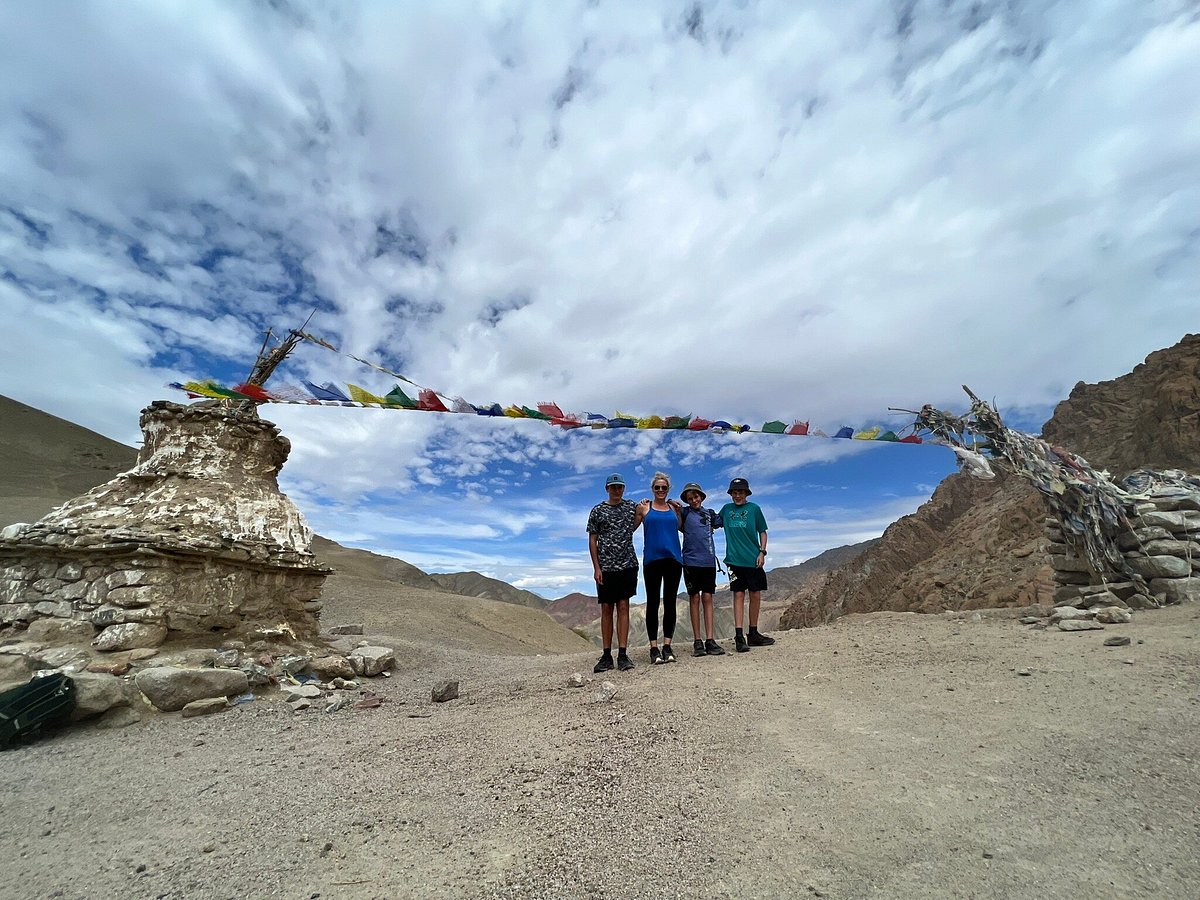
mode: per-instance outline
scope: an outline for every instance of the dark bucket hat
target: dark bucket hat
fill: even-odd
[[[750,496],[752,492],[747,480],[744,478],[733,478],[730,483],[727,492],[731,494],[735,490],[745,490],[746,496]]]

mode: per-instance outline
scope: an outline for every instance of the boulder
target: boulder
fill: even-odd
[[[1132,613],[1127,609],[1115,606],[1097,609],[1095,617],[1097,622],[1109,624],[1120,624],[1127,623],[1132,621]]]
[[[1067,631],[1103,630],[1104,626],[1090,619],[1069,619],[1058,622],[1057,626],[1059,630]]]
[[[0,652],[0,691],[9,689],[27,683],[36,671],[41,667],[38,661],[30,655],[18,652]]]
[[[1127,561],[1130,569],[1145,578],[1181,578],[1190,574],[1191,568],[1187,560],[1172,556],[1147,556],[1131,558]]]
[[[1163,598],[1165,604],[1172,604],[1184,602],[1195,602],[1200,601],[1200,577],[1193,576],[1185,578],[1172,578],[1152,579],[1149,586],[1152,593]]]
[[[135,684],[157,709],[168,712],[179,710],[194,700],[239,695],[247,691],[248,683],[245,673],[239,670],[223,669],[183,669],[160,666],[141,670],[135,677]]]
[[[42,618],[31,623],[25,633],[26,639],[48,643],[64,643],[85,640],[90,641],[96,634],[96,628],[87,622],[73,619]]]
[[[310,667],[318,676],[325,680],[330,680],[334,678],[352,679],[355,674],[353,667],[345,657],[333,655],[312,659]]]
[[[355,674],[369,677],[381,674],[394,666],[394,652],[391,648],[372,646],[364,646],[356,649],[349,655],[349,661]]]
[[[1068,620],[1091,618],[1091,611],[1074,607],[1067,606],[1055,608],[1050,615],[1051,622],[1055,623]]]
[[[100,716],[96,723],[96,728],[107,729],[123,728],[141,721],[144,712],[136,706],[119,706],[111,709]]]
[[[1174,532],[1186,529],[1189,520],[1184,512],[1174,512],[1151,510],[1141,514],[1141,527],[1150,527],[1157,526]]]
[[[93,648],[105,652],[142,648],[158,647],[166,639],[167,629],[160,625],[136,623],[109,625],[92,642]]]
[[[136,694],[129,682],[109,674],[82,672],[71,676],[76,686],[76,707],[72,715],[72,720],[79,720],[99,716],[115,707],[131,705],[136,699]]]

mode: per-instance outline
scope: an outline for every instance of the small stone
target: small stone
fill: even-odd
[[[351,624],[345,624],[332,626],[328,629],[328,633],[332,635],[362,635],[364,632],[364,627],[362,623],[355,623]]]
[[[591,702],[596,703],[600,703],[611,702],[617,695],[617,687],[613,682],[605,680],[598,687],[598,688],[591,698]]]
[[[279,660],[279,664],[282,670],[286,673],[292,675],[298,674],[308,667],[311,661],[310,657],[303,655],[288,655],[283,657]]]
[[[356,674],[369,677],[381,674],[394,666],[394,651],[390,648],[368,645],[359,647],[350,654],[349,661]]]
[[[1105,639],[1103,645],[1108,647],[1127,646],[1131,644],[1131,638],[1126,635],[1115,635]]]
[[[1058,622],[1057,627],[1059,630],[1071,632],[1090,630],[1103,630],[1104,626],[1090,619],[1071,619]]]
[[[288,705],[296,712],[308,709],[311,705],[311,700],[304,698],[301,698],[290,701]]]
[[[218,651],[215,656],[213,662],[214,667],[219,668],[237,668],[240,663],[240,654],[238,650],[230,648]]]
[[[158,650],[150,648],[134,648],[129,654],[129,658],[133,661],[141,661],[152,658],[157,655]]]
[[[1020,668],[1016,670],[1016,675],[1027,677],[1033,675],[1032,670],[1025,668]]]
[[[281,689],[283,693],[285,700],[289,702],[293,700],[302,699],[317,699],[323,696],[321,689],[315,685],[309,684],[301,685],[286,685]]]
[[[126,660],[108,662],[100,661],[89,663],[85,670],[91,673],[101,673],[116,676],[120,676],[125,674],[130,670],[132,666],[130,662]]]
[[[332,655],[312,659],[311,668],[322,679],[352,679],[355,673],[351,664],[345,657]]]
[[[228,707],[225,697],[215,697],[193,701],[185,705],[181,711],[182,717],[187,718],[208,715],[220,712]]]
[[[1135,665],[1135,660],[1133,659],[1126,659],[1122,662],[1127,665]]]
[[[202,846],[202,852],[206,853],[213,853],[216,849],[216,844],[212,842],[208,842]]]
[[[459,698],[459,682],[456,680],[441,680],[434,685],[431,691],[431,701],[438,703],[450,701]]]
[[[1021,624],[1028,625],[1032,625],[1040,623],[1042,621],[1041,617],[1035,616],[1024,616],[1019,619]]]
[[[568,686],[574,688],[580,688],[584,686],[584,679],[582,673],[576,672],[569,676],[567,683]]]

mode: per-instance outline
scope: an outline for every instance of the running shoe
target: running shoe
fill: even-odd
[[[716,656],[726,654],[723,649],[715,639],[709,638],[704,643],[704,647],[706,654]]]
[[[767,646],[775,644],[775,639],[767,635],[761,633],[753,629],[748,636],[748,641],[751,646]]]
[[[663,646],[661,653],[661,659],[664,664],[668,663],[672,663],[676,661],[676,658],[671,645],[668,644]]]
[[[708,655],[704,641],[696,640],[693,643],[693,657],[702,657]]]
[[[625,671],[632,670],[635,666],[627,654],[619,654],[617,661],[618,670]]]
[[[663,661],[660,654],[659,648],[655,647],[650,647],[650,661],[651,665],[659,664]]]
[[[748,652],[750,648],[744,635],[735,635],[735,646],[736,652],[741,653]]]
[[[597,674],[612,670],[614,667],[614,662],[610,653],[603,654],[595,665],[593,671]]]

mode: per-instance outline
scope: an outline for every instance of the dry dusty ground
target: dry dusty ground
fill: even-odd
[[[782,634],[774,648],[650,669],[640,649],[636,672],[611,675],[620,692],[611,703],[588,703],[594,687],[566,688],[571,671],[590,673],[591,655],[504,657],[444,649],[406,658],[396,676],[375,683],[390,699],[380,709],[291,712],[280,703],[255,702],[203,720],[162,716],[119,732],[77,729],[0,757],[0,895],[7,898],[484,897],[1200,897],[1200,608],[1139,613],[1134,624],[1086,633],[1029,630],[1006,618],[970,623],[898,613],[853,618],[830,627]],[[433,706],[427,690],[442,675],[462,679],[462,699]],[[1135,639],[1129,647],[1103,648],[1102,639],[1119,632]]]

